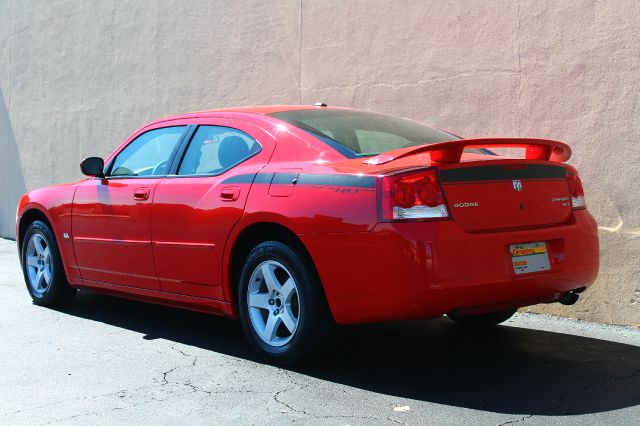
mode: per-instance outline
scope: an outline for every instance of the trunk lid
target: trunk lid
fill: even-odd
[[[452,219],[466,231],[475,232],[492,231],[504,229],[551,226],[563,223],[569,219],[572,208],[566,174],[566,167],[558,163],[542,162],[533,162],[525,160],[504,160],[498,162],[467,163],[458,167],[441,169],[440,178],[449,211]]]
[[[570,217],[572,206],[567,179],[567,168],[560,163],[566,161],[571,157],[571,148],[562,142],[545,139],[517,138],[484,138],[480,139],[464,139],[406,148],[387,152],[367,159],[363,162],[373,167],[398,166],[420,159],[426,154],[432,166],[436,166],[440,172],[440,179],[449,214],[465,231],[474,232],[492,231],[519,228],[551,226],[566,222]],[[472,148],[496,148],[524,148],[525,159],[508,159],[498,156],[472,154],[465,150]]]

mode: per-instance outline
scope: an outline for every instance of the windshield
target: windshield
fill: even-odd
[[[451,134],[407,119],[375,113],[353,110],[323,109],[309,109],[307,110],[297,110],[273,113],[269,115],[287,122],[310,133],[324,141],[349,158],[375,155],[388,151],[408,147],[461,139]]]

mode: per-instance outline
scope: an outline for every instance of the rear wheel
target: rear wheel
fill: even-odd
[[[25,233],[21,248],[22,268],[27,287],[34,304],[45,306],[55,306],[67,303],[77,292],[68,284],[57,244],[52,231],[46,223],[36,220],[30,224]]]
[[[243,329],[250,343],[259,353],[270,361],[281,364],[289,364],[301,361],[319,353],[330,345],[331,319],[321,286],[311,262],[306,255],[281,242],[267,241],[256,246],[250,253],[243,268],[238,288],[238,310]]]
[[[459,315],[452,313],[447,313],[448,317],[459,325],[471,328],[483,328],[495,326],[511,318],[518,310],[509,310],[507,311],[503,311],[471,315]]]

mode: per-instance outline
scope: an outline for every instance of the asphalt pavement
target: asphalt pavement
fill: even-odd
[[[0,239],[0,425],[58,424],[69,425],[173,424],[242,425],[383,425],[444,424],[448,425],[573,424],[640,425],[640,330],[530,314],[518,314],[504,325],[488,332],[465,332],[445,319],[341,328],[333,352],[312,365],[286,369],[270,366],[254,356],[243,337],[238,323],[228,319],[83,292],[65,309],[53,310],[32,305],[18,263],[15,242]]]

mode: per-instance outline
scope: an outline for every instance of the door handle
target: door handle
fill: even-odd
[[[221,190],[220,197],[222,201],[234,201],[238,200],[240,193],[240,188],[238,187],[226,187]]]
[[[148,199],[149,197],[150,189],[148,188],[135,188],[133,196],[134,200],[139,201],[144,201]]]

